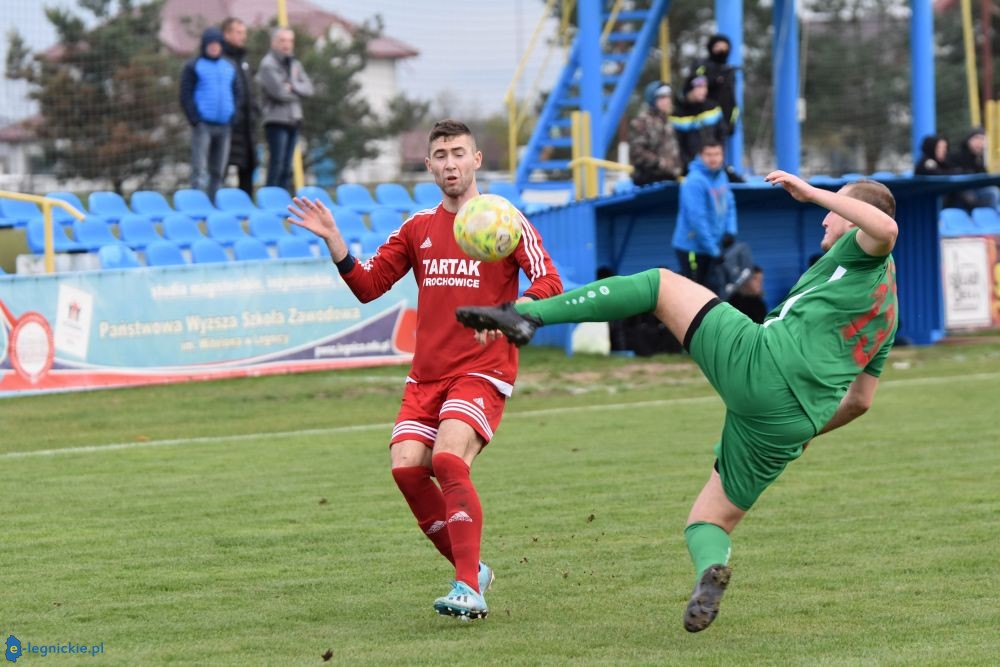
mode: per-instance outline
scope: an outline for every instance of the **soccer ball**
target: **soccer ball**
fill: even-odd
[[[454,235],[457,243],[464,252],[475,259],[490,262],[500,261],[513,253],[521,239],[522,229],[519,212],[508,200],[501,196],[490,194],[484,194],[475,197],[464,204],[456,215],[454,223]]]

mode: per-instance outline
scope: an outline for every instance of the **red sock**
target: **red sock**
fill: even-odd
[[[446,509],[445,500],[441,490],[431,478],[431,469],[422,466],[392,468],[392,474],[397,485],[407,502],[421,529],[442,555],[454,565],[455,561],[452,552],[452,547],[446,522]]]
[[[440,482],[446,508],[447,526],[456,568],[456,580],[462,581],[478,592],[478,576],[482,527],[482,511],[478,495],[471,481],[469,466],[458,456],[448,453],[441,453],[433,455],[432,462],[435,475]]]

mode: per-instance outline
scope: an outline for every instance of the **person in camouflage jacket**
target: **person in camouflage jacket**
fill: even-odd
[[[668,180],[675,180],[683,173],[684,167],[677,138],[669,117],[673,109],[672,88],[668,85],[655,80],[646,87],[644,96],[646,103],[646,108],[630,122],[629,140],[630,160],[635,170],[631,178],[637,186]]]

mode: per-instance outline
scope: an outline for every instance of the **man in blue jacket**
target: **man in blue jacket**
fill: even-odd
[[[737,230],[735,201],[724,166],[724,155],[722,145],[716,141],[710,140],[703,144],[697,157],[691,162],[687,176],[680,186],[680,200],[678,217],[672,241],[680,266],[679,274],[691,279],[718,294],[724,287],[721,244],[724,234],[736,235]]]
[[[231,133],[231,122],[240,98],[239,79],[234,65],[223,57],[223,35],[220,29],[209,26],[202,35],[200,56],[187,61],[182,72],[180,94],[181,105],[192,128],[191,187],[205,191],[212,199],[223,180],[227,163]]]

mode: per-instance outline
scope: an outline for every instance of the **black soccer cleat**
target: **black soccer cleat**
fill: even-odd
[[[699,632],[708,627],[715,619],[719,611],[720,603],[731,576],[731,568],[724,565],[712,565],[703,574],[697,583],[687,606],[684,616],[684,627],[689,632]]]
[[[465,326],[480,331],[498,330],[502,333],[514,344],[519,347],[528,343],[538,327],[542,326],[542,320],[529,315],[522,315],[515,310],[513,301],[494,307],[471,306],[456,308],[456,319]]]

